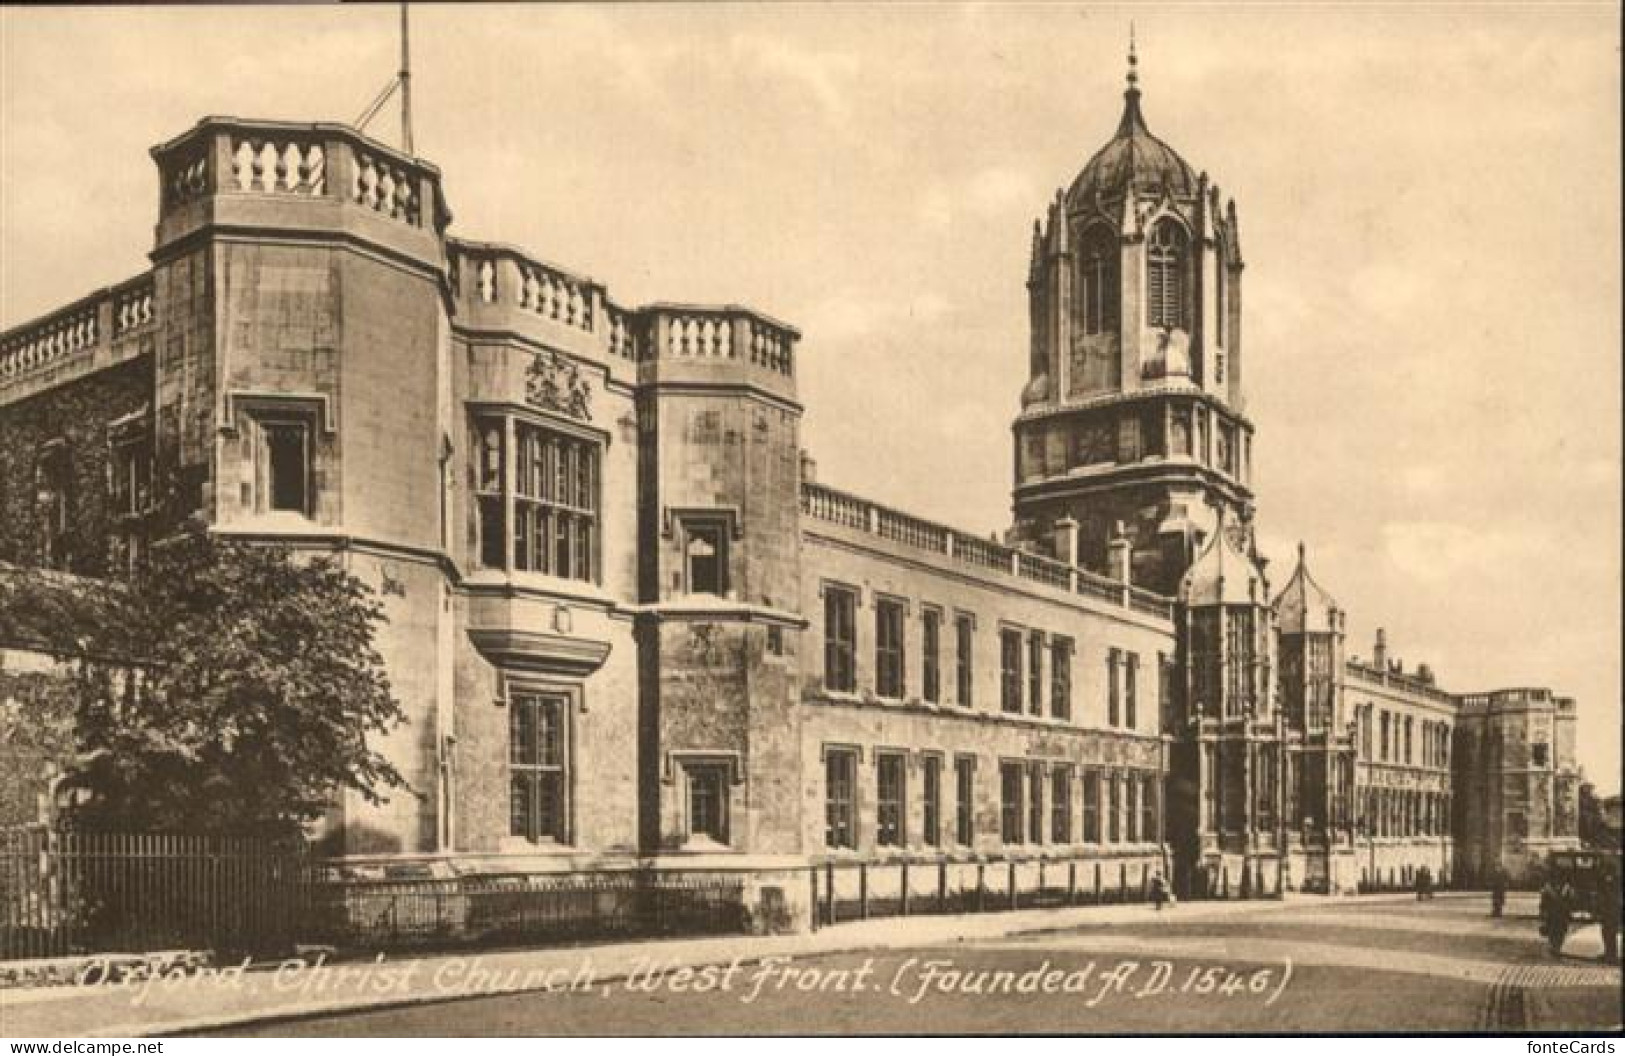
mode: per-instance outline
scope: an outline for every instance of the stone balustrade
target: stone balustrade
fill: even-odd
[[[908,547],[942,555],[959,564],[1024,579],[1063,592],[1090,597],[1161,620],[1173,619],[1173,602],[1165,597],[1034,553],[1007,546],[871,502],[826,486],[804,482],[801,487],[801,511],[807,518],[862,532]]]
[[[152,151],[160,172],[161,208],[164,215],[208,195],[337,200],[406,225],[442,233],[450,221],[435,167],[378,143],[345,126],[218,118],[206,118],[190,131]]]
[[[104,289],[41,319],[0,334],[0,387],[7,387],[33,375],[50,370],[81,354],[152,329],[155,321],[154,291],[151,275],[145,275],[115,287]]]
[[[719,308],[673,305],[657,305],[643,310],[651,339],[647,358],[728,361],[740,361],[790,378],[794,372],[793,349],[799,333],[749,310],[732,306]]]
[[[1345,664],[1347,672],[1362,681],[1378,684],[1446,704],[1457,705],[1458,697],[1440,689],[1436,685],[1411,675],[1381,670],[1356,660],[1348,660]]]

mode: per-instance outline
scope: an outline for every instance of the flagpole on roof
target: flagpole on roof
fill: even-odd
[[[400,5],[400,66],[398,71],[364,110],[354,123],[358,131],[363,131],[398,89],[401,94],[401,132],[403,152],[410,156],[415,156],[412,128],[411,96],[410,46],[408,4],[404,0]]]

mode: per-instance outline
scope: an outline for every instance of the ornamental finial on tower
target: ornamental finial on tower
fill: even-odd
[[[1127,80],[1128,92],[1134,94],[1138,94],[1137,81],[1138,83],[1136,45],[1135,40],[1135,29],[1132,19],[1130,25]]]

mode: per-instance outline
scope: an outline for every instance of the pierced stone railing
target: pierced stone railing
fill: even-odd
[[[421,215],[421,204],[414,189],[414,174],[404,166],[377,152],[357,148],[351,173],[350,200],[384,216],[419,227]]]
[[[120,337],[153,323],[155,315],[153,279],[148,277],[133,285],[124,287],[114,291],[113,318],[114,337]]]
[[[944,554],[949,551],[949,529],[901,512],[876,506],[876,532],[882,537],[914,547]]]
[[[97,345],[100,337],[99,306],[93,301],[68,309],[35,325],[6,336],[0,343],[0,379],[9,380],[45,367],[66,356]]]
[[[979,537],[956,531],[953,534],[953,547],[955,555],[965,563],[996,571],[1010,572],[1011,566],[1011,550],[1001,545]]]
[[[862,500],[835,490],[804,483],[801,492],[803,513],[814,518],[846,527],[864,530],[869,528],[869,504]]]
[[[689,311],[668,314],[664,347],[660,350],[664,356],[706,358],[734,358],[733,329],[729,316],[725,312]]]
[[[591,291],[586,284],[563,272],[531,261],[518,261],[519,287],[517,291],[517,303],[520,308],[561,324],[589,332],[593,329]]]
[[[174,210],[206,195],[245,196],[334,201],[360,208],[402,224],[442,234],[451,218],[440,192],[438,171],[429,163],[399,153],[343,125],[251,120],[211,117],[153,152],[159,168],[163,218]]]
[[[748,319],[751,363],[767,368],[787,376],[793,375],[793,346],[789,337],[783,330],[768,326],[757,320]]]
[[[1173,616],[1173,602],[1167,598],[1031,552],[1007,546],[865,500],[826,486],[804,482],[801,486],[801,512],[808,518],[869,534],[888,541],[946,557],[957,563],[1034,582],[1059,591],[1089,597],[1167,621]]]
[[[639,358],[637,321],[633,314],[613,304],[606,302],[607,337],[611,355],[634,362]]]
[[[326,153],[320,141],[311,135],[251,135],[238,132],[231,139],[231,188],[238,191],[313,197],[326,195]]]
[[[1020,577],[1062,590],[1071,590],[1073,568],[1037,555],[1017,550],[1016,555],[1016,565],[1017,573]]]
[[[119,285],[102,290],[36,321],[0,335],[0,385],[6,385],[55,366],[75,355],[137,334],[155,325],[154,285],[151,275],[144,275]]]

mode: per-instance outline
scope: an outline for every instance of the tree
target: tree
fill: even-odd
[[[298,560],[286,548],[225,540],[195,526],[158,546],[121,595],[116,618],[98,627],[87,653],[105,659],[83,664],[77,720],[84,754],[78,782],[92,794],[74,813],[79,822],[121,828],[247,833],[285,833],[320,816],[347,789],[375,802],[406,783],[396,768],[372,746],[373,739],[404,722],[372,638],[384,612],[369,587],[330,559]],[[119,677],[134,663],[135,677]]]

